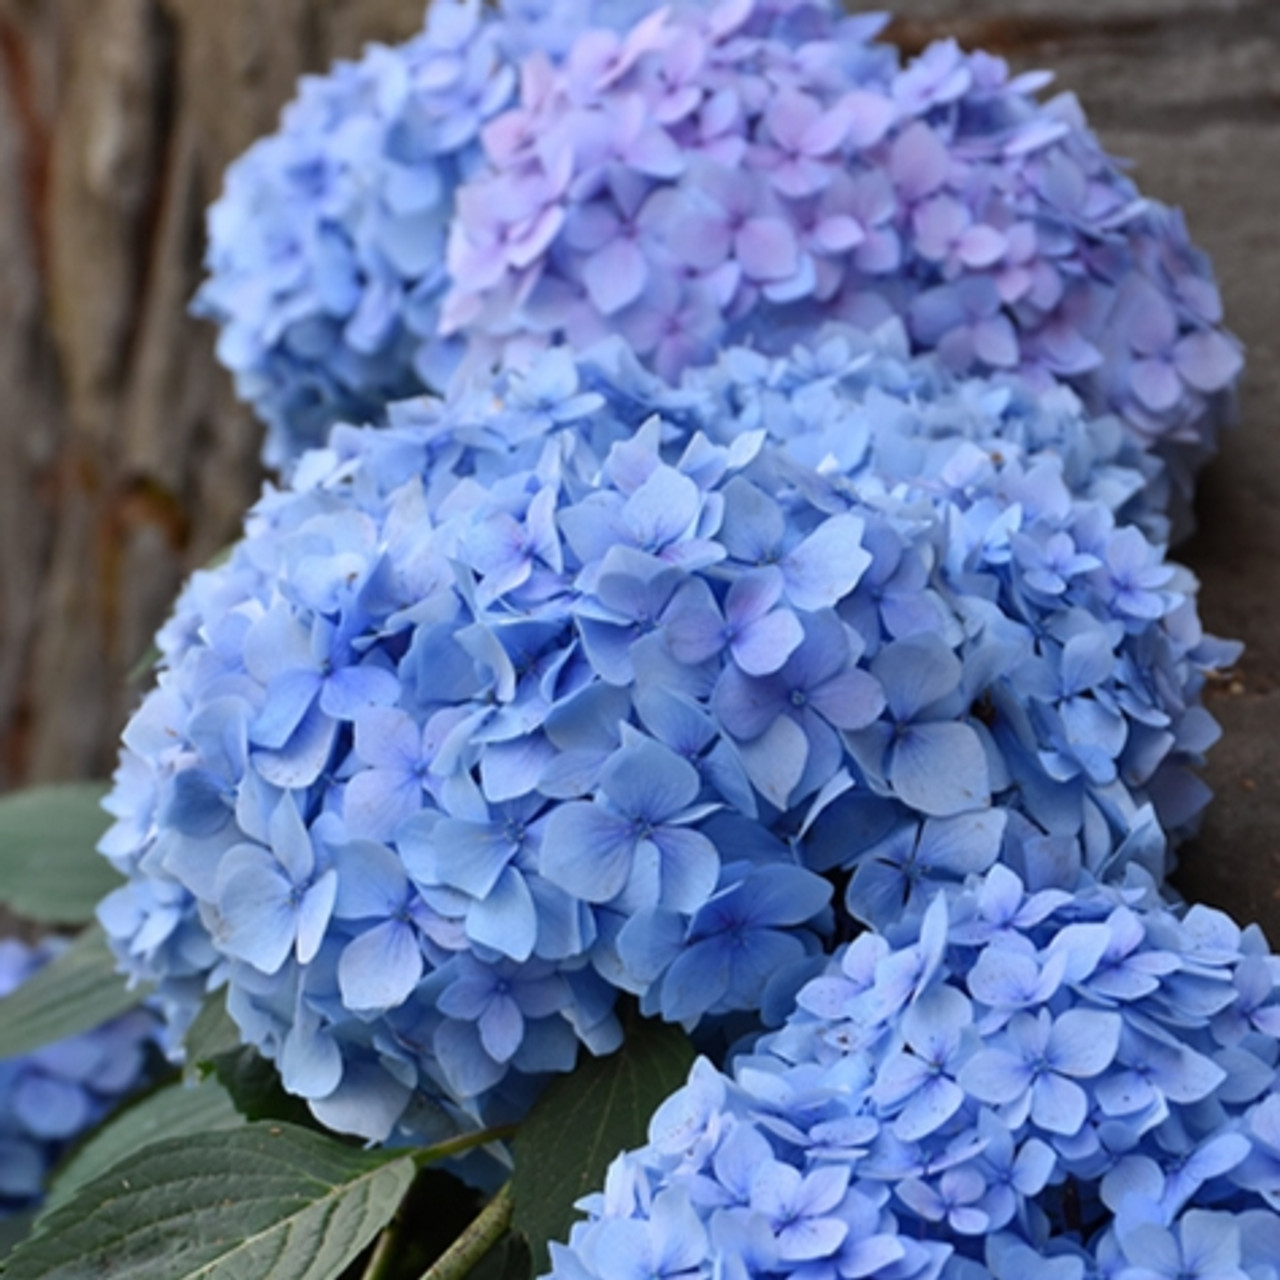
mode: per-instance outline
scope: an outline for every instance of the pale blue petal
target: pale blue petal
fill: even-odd
[[[343,949],[338,966],[338,980],[344,1003],[354,1011],[390,1010],[404,1003],[422,978],[423,958],[413,927],[398,920],[389,920],[358,936]]]
[[[637,839],[633,824],[627,819],[611,813],[598,804],[578,802],[561,805],[551,814],[544,832],[541,855],[541,873],[553,883],[588,902],[606,902],[617,896],[625,886],[630,875]]]
[[[947,816],[984,807],[990,801],[990,784],[986,754],[977,733],[967,725],[943,722],[914,724],[897,738],[890,751],[888,779],[899,799],[913,808],[932,816]]]
[[[538,937],[539,921],[534,901],[524,877],[508,865],[501,872],[489,892],[469,909],[466,919],[467,934],[473,941],[521,962],[530,958]]]

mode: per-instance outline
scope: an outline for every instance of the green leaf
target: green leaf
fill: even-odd
[[[207,998],[201,1010],[187,1031],[183,1041],[188,1067],[200,1068],[210,1066],[217,1058],[237,1050],[242,1042],[239,1029],[226,1010],[224,993],[217,993]]]
[[[363,1151],[288,1125],[266,1124],[163,1141],[143,1150],[89,1184],[58,1210],[42,1218],[31,1238],[14,1252],[4,1271],[5,1280],[75,1280],[108,1275],[114,1280],[336,1280],[392,1217],[416,1174],[413,1155],[400,1151]]]
[[[530,1280],[533,1274],[529,1247],[524,1237],[513,1232],[507,1232],[469,1273],[468,1280]]]
[[[605,1171],[617,1153],[644,1143],[649,1120],[659,1104],[685,1081],[695,1056],[691,1045],[680,1029],[654,1021],[637,1020],[629,1027],[622,1049],[607,1058],[583,1060],[573,1073],[554,1081],[522,1125],[513,1145],[515,1168],[512,1184],[515,1198],[513,1228],[526,1237],[533,1257],[533,1274],[540,1275],[549,1268],[548,1241],[565,1239],[576,1215],[573,1204],[584,1195],[603,1186]]]
[[[126,674],[126,683],[131,686],[140,685],[146,681],[152,674],[163,655],[161,650],[155,643],[151,643],[145,651],[130,668]]]
[[[10,1251],[18,1245],[29,1234],[35,1219],[35,1212],[24,1212],[0,1220],[0,1260],[4,1259]]]
[[[0,1002],[0,1059],[19,1056],[73,1035],[88,1031],[141,1004],[145,994],[142,989],[128,990],[124,978],[115,973],[115,961],[101,927],[95,924],[82,932],[67,949]]]
[[[226,1091],[212,1079],[188,1087],[179,1082],[160,1088],[118,1114],[77,1150],[55,1176],[43,1211],[46,1215],[63,1205],[86,1184],[111,1170],[116,1165],[146,1147],[164,1139],[216,1132],[240,1127],[245,1123]]]
[[[99,900],[124,881],[105,858],[96,852],[96,845],[111,821],[99,804],[107,788],[100,782],[38,787],[0,797],[0,899],[18,914],[36,922],[50,924],[83,924],[92,920]]]
[[[276,1066],[263,1057],[254,1049],[246,1046],[213,1058],[209,1064],[239,1112],[251,1121],[283,1121],[301,1128],[319,1128],[303,1099],[285,1092]]]

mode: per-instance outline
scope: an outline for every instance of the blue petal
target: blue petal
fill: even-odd
[[[630,875],[637,839],[632,823],[594,803],[576,802],[560,806],[551,814],[544,832],[541,855],[541,873],[553,883],[588,902],[604,903],[617,896],[625,886]]]
[[[1044,1072],[1032,1084],[1031,1119],[1038,1125],[1049,1132],[1069,1136],[1078,1133],[1088,1115],[1089,1105],[1088,1096],[1083,1089],[1072,1081],[1051,1072]]]
[[[345,1004],[354,1011],[360,1012],[388,1010],[403,1004],[420,981],[423,973],[423,958],[413,927],[397,920],[385,922],[358,936],[343,949],[338,966],[338,983]]]
[[[250,741],[257,745],[269,748],[282,748],[294,733],[320,692],[321,678],[315,668],[294,668],[277,677],[268,687],[262,709],[250,727]]]
[[[385,846],[374,842],[361,840],[348,843],[335,852],[334,858],[339,884],[333,911],[339,919],[383,919],[398,913],[404,906],[409,888],[404,866],[399,857]]]
[[[809,740],[802,728],[789,717],[780,715],[765,732],[751,741],[738,744],[739,754],[753,786],[770,803],[780,810],[787,810],[789,798],[803,776],[809,753]]]
[[[1099,1074],[1110,1065],[1116,1054],[1123,1022],[1119,1014],[1086,1009],[1068,1009],[1053,1022],[1048,1044],[1048,1061],[1053,1070],[1079,1077],[1091,1077]]]
[[[305,965],[314,960],[324,940],[332,913],[337,889],[337,874],[331,869],[321,875],[317,881],[306,889],[298,906],[296,928],[297,934],[296,951],[298,962]]]
[[[720,858],[716,847],[707,837],[696,831],[666,826],[653,832],[650,839],[661,853],[660,905],[691,915],[704,904],[715,889],[720,870]]]
[[[345,1063],[341,1085],[322,1099],[311,1099],[309,1105],[314,1115],[326,1127],[336,1132],[353,1134],[377,1143],[386,1142],[412,1096],[412,1090],[394,1079],[379,1065],[363,1062]]]
[[[319,1029],[318,1019],[313,1015],[308,1018],[301,1011],[284,1038],[280,1060],[281,1077],[285,1087],[289,1092],[305,1098],[322,1098],[333,1093],[341,1083],[343,1072],[342,1054],[332,1035]]]
[[[923,710],[951,694],[959,687],[963,671],[960,661],[945,642],[933,632],[910,636],[887,645],[871,663],[871,670],[881,684],[893,716],[899,721],[911,721]]]
[[[415,774],[374,767],[357,772],[349,781],[343,794],[343,812],[350,834],[354,837],[377,841],[393,839],[400,825],[423,807],[424,793],[421,781]]]
[[[675,817],[695,800],[700,789],[699,775],[693,765],[656,741],[647,739],[623,748],[611,758],[601,776],[601,785],[608,796],[624,814],[653,824]]]
[[[506,995],[498,995],[493,998],[478,1020],[478,1028],[485,1051],[498,1062],[505,1063],[515,1055],[523,1038],[525,1026],[524,1018],[515,1000]]]
[[[434,872],[440,883],[459,889],[478,899],[483,898],[492,890],[503,870],[515,855],[516,847],[511,837],[500,824],[466,822],[445,818],[433,824],[430,839]]]
[[[278,750],[261,749],[253,753],[254,765],[263,779],[274,786],[284,789],[301,789],[312,786],[327,766],[337,731],[338,724],[313,704],[287,742]]]
[[[467,934],[474,941],[520,962],[526,961],[533,952],[538,935],[539,918],[532,896],[523,876],[510,866],[503,869],[489,893],[469,909],[466,919]]]
[[[829,518],[785,557],[781,564],[786,581],[787,596],[797,608],[810,613],[833,606],[855,588],[872,559],[862,544],[864,521],[852,515],[840,514]]]
[[[914,724],[899,736],[891,749],[888,780],[899,798],[914,809],[932,816],[948,816],[984,807],[990,801],[990,785],[986,754],[977,733],[967,725],[944,722]]]
[[[220,880],[218,905],[223,919],[217,935],[221,947],[231,956],[245,961],[265,974],[274,974],[281,968],[295,943],[296,916],[291,901],[292,888],[280,873],[267,864],[265,854],[259,863],[238,863]]]

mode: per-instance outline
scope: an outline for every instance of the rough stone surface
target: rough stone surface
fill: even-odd
[[[124,682],[185,573],[227,542],[259,484],[257,432],[212,359],[212,333],[184,313],[199,274],[203,211],[227,162],[272,123],[300,72],[356,52],[366,39],[403,37],[422,17],[417,0],[0,0],[0,445],[0,784],[106,773],[114,758],[114,738],[136,694]],[[1055,68],[1060,87],[1077,91],[1111,151],[1132,158],[1143,189],[1186,210],[1194,235],[1216,258],[1232,325],[1250,347],[1240,426],[1228,439],[1200,489],[1200,533],[1181,552],[1203,578],[1203,614],[1210,629],[1248,643],[1238,674],[1213,691],[1212,704],[1225,729],[1208,771],[1217,795],[1202,836],[1183,853],[1182,891],[1263,923],[1280,944],[1280,328],[1280,3],[1262,0],[899,0],[894,35],[913,48],[946,34],[1005,54],[1018,65]]]

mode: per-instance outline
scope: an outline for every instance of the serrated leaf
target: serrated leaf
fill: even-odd
[[[416,1174],[414,1156],[399,1151],[362,1151],[314,1133],[285,1125],[266,1124],[164,1141],[146,1148],[86,1186],[64,1206],[41,1219],[34,1234],[14,1252],[4,1271],[5,1280],[83,1280],[88,1276],[110,1275],[113,1280],[336,1280],[393,1216]]]
[[[565,1239],[576,1214],[572,1205],[586,1193],[602,1188],[606,1169],[617,1153],[645,1142],[649,1120],[659,1104],[685,1081],[695,1056],[687,1037],[677,1028],[659,1022],[635,1020],[619,1052],[602,1059],[584,1059],[573,1073],[554,1081],[522,1125],[514,1143],[515,1170],[512,1182],[515,1199],[513,1228],[525,1236],[532,1254],[534,1275],[541,1275],[549,1266],[548,1242]]]
[[[115,973],[115,961],[101,927],[95,924],[83,931],[68,948],[0,1002],[0,1059],[18,1056],[94,1028],[139,1005],[146,995],[142,989],[128,990],[124,978]]]
[[[189,1086],[176,1083],[163,1087],[119,1113],[74,1153],[54,1177],[44,1208],[45,1216],[63,1205],[85,1185],[144,1148],[164,1139],[216,1132],[242,1127],[245,1122],[228,1094],[216,1081],[208,1080]]]
[[[216,1058],[235,1051],[241,1046],[242,1039],[238,1028],[226,1009],[225,995],[220,992],[208,997],[183,1038],[186,1062],[189,1066],[197,1068],[210,1065]]]
[[[96,852],[96,846],[111,820],[99,805],[107,789],[106,784],[97,782],[37,787],[0,797],[0,900],[21,916],[43,924],[84,924],[92,920],[99,900],[124,882],[106,859]]]

